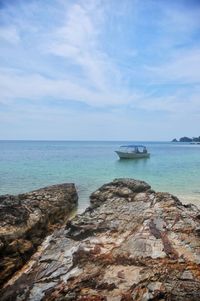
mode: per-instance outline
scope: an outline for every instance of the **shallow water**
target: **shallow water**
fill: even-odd
[[[183,199],[191,201],[200,202],[200,145],[195,145],[164,142],[143,142],[147,147],[151,154],[150,159],[128,160],[119,160],[114,151],[122,144],[131,142],[107,142],[53,141],[0,141],[0,194],[10,193],[15,194],[28,191],[48,185],[66,182],[74,182],[78,188],[79,194],[79,209],[82,210],[88,205],[88,198],[89,194],[103,184],[117,177],[129,177],[144,180],[151,184],[153,189],[172,193]]]

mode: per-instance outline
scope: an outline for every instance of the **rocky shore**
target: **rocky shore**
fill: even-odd
[[[22,194],[16,196],[10,195],[6,195],[0,196],[0,286],[17,270],[25,263],[36,250],[43,240],[45,236],[52,231],[55,226],[59,224],[63,224],[66,217],[77,205],[78,197],[74,184],[63,184],[59,185],[54,185],[28,193]]]
[[[79,301],[125,301],[136,300],[140,301],[153,300],[200,301],[200,212],[195,205],[183,205],[173,194],[154,192],[147,183],[130,179],[117,179],[112,182],[104,185],[91,195],[91,206],[82,214],[67,222],[64,226],[57,230],[45,239],[40,247],[23,268],[16,273],[2,288],[0,301],[13,300],[19,301],[26,300],[36,301],[40,300]]]

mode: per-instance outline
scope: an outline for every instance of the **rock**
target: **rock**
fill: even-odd
[[[173,142],[177,142],[179,141],[175,138],[171,141]]]
[[[194,279],[193,275],[191,271],[184,271],[182,275],[181,274],[180,279],[187,280],[193,280]]]
[[[96,301],[158,300],[195,301],[200,300],[200,238],[197,230],[200,225],[200,212],[196,206],[185,206],[173,195],[166,193],[156,193],[145,182],[128,179],[117,179],[112,182],[104,185],[91,195],[91,206],[82,214],[77,216],[63,227],[55,232],[44,241],[40,249],[23,269],[6,283],[1,293],[1,301],[15,300],[20,301],[26,300],[31,301],[45,300]]]
[[[50,231],[52,226],[56,224],[63,224],[65,217],[76,207],[78,199],[74,184],[63,184],[51,186],[28,193],[17,195],[19,196],[8,195],[0,196],[0,278],[0,285],[18,269],[23,265]]]

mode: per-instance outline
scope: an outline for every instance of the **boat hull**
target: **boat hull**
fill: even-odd
[[[146,158],[150,157],[150,154],[148,153],[127,153],[119,151],[115,151],[121,160],[122,159],[135,159]]]

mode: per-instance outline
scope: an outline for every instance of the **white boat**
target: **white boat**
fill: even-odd
[[[119,150],[117,150],[115,151],[121,160],[122,159],[134,159],[143,158],[147,158],[151,155],[150,154],[147,150],[146,146],[140,145],[123,145],[121,146],[120,146]]]

